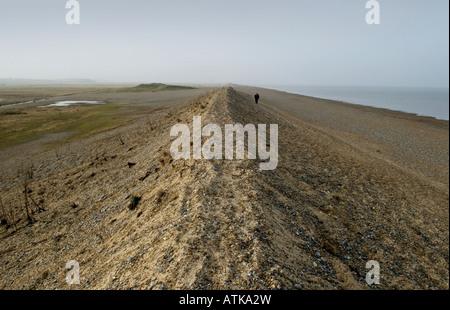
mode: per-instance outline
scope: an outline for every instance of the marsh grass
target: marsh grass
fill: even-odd
[[[86,137],[95,133],[118,127],[126,123],[130,120],[125,118],[121,110],[121,106],[113,104],[98,106],[77,106],[61,108],[49,108],[29,110],[27,114],[0,114],[0,150],[38,139],[50,134],[66,133],[64,141],[54,141],[49,143],[55,145],[59,145],[80,138]]]
[[[10,204],[4,204],[1,195],[0,197],[0,221],[2,225],[5,224],[7,228],[13,226],[16,231],[17,229],[17,220],[16,215],[13,209]]]

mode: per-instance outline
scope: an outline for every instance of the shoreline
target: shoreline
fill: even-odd
[[[289,96],[298,96],[311,99],[312,100],[326,102],[350,108],[354,108],[360,110],[372,111],[376,113],[392,116],[396,116],[400,118],[404,118],[413,119],[419,121],[433,122],[437,122],[445,126],[450,124],[450,120],[442,119],[432,116],[422,115],[412,112],[398,110],[361,104],[348,102],[343,100],[331,99],[302,94],[292,92],[273,88],[254,86],[235,84],[230,84],[234,87],[241,88],[254,89],[256,92],[258,88],[259,89],[276,92]]]
[[[264,86],[259,88],[261,88],[287,93],[287,94],[298,95],[311,98],[323,100],[327,100],[339,103],[372,108],[384,110],[391,112],[396,112],[403,113],[415,116],[420,117],[435,119],[440,121],[444,121],[449,122],[449,119],[441,118],[435,116],[429,115],[423,115],[415,112],[411,112],[403,110],[400,110],[383,107],[378,107],[378,106],[362,104],[348,101],[344,99],[338,99],[322,97],[323,96],[310,95],[298,92],[276,88],[269,86]],[[392,88],[395,90],[405,89],[409,89],[409,88]],[[443,88],[435,88],[438,89],[443,90]],[[422,88],[425,89],[432,89],[430,88]],[[410,88],[415,90],[417,88]],[[251,87],[257,87],[255,86],[248,86]],[[361,87],[364,89],[366,88]],[[338,88],[340,87],[335,87]]]
[[[350,145],[359,150],[383,159],[388,164],[397,165],[406,171],[421,175],[430,182],[437,182],[443,184],[448,184],[449,125],[448,121],[385,109],[299,95],[281,91],[253,87],[235,86],[237,90],[244,92],[250,96],[258,91],[261,97],[261,105],[270,107],[314,128],[335,139],[336,143],[344,143]]]

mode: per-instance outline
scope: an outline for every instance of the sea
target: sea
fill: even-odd
[[[360,87],[309,86],[303,86],[271,85],[270,88],[288,92],[298,94],[320,98],[329,99],[350,103],[412,113],[423,116],[429,116],[444,120],[449,120],[449,88],[382,88]]]

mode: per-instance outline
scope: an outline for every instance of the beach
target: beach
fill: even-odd
[[[0,117],[5,135],[15,128],[25,127],[33,119],[52,120],[53,126],[40,134],[21,137],[21,143],[0,139],[1,205],[14,211],[16,222],[0,226],[0,289],[304,289],[308,290],[327,289],[449,289],[449,122],[411,114],[298,95],[269,89],[230,84],[225,86],[173,91],[128,93],[99,90],[46,96],[49,103],[60,101],[99,101],[105,105],[37,108],[42,102],[31,103],[0,110]],[[170,154],[170,128],[177,123],[192,125],[193,116],[201,116],[204,124],[278,124],[278,166],[274,171],[260,171],[259,160],[174,160]],[[65,280],[65,264],[74,259],[80,264],[81,284],[70,287]],[[378,261],[381,267],[381,284],[371,286],[366,283],[367,261]],[[97,120],[98,128],[88,128],[82,123],[64,127],[59,123],[74,112],[83,121]],[[25,196],[35,201],[30,203],[33,221],[28,223],[24,210]],[[253,97],[256,92],[261,96],[256,105]],[[24,179],[27,186],[26,196],[23,189]]]

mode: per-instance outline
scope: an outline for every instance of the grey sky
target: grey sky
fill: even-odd
[[[257,85],[281,84],[371,86],[426,86],[449,87],[449,0],[381,0],[381,24],[369,26],[365,22],[366,0],[234,0],[230,1],[208,0],[79,0],[81,7],[81,25],[66,25],[66,0],[0,0],[0,77],[56,79],[61,78],[87,78],[112,82],[233,83]]]

